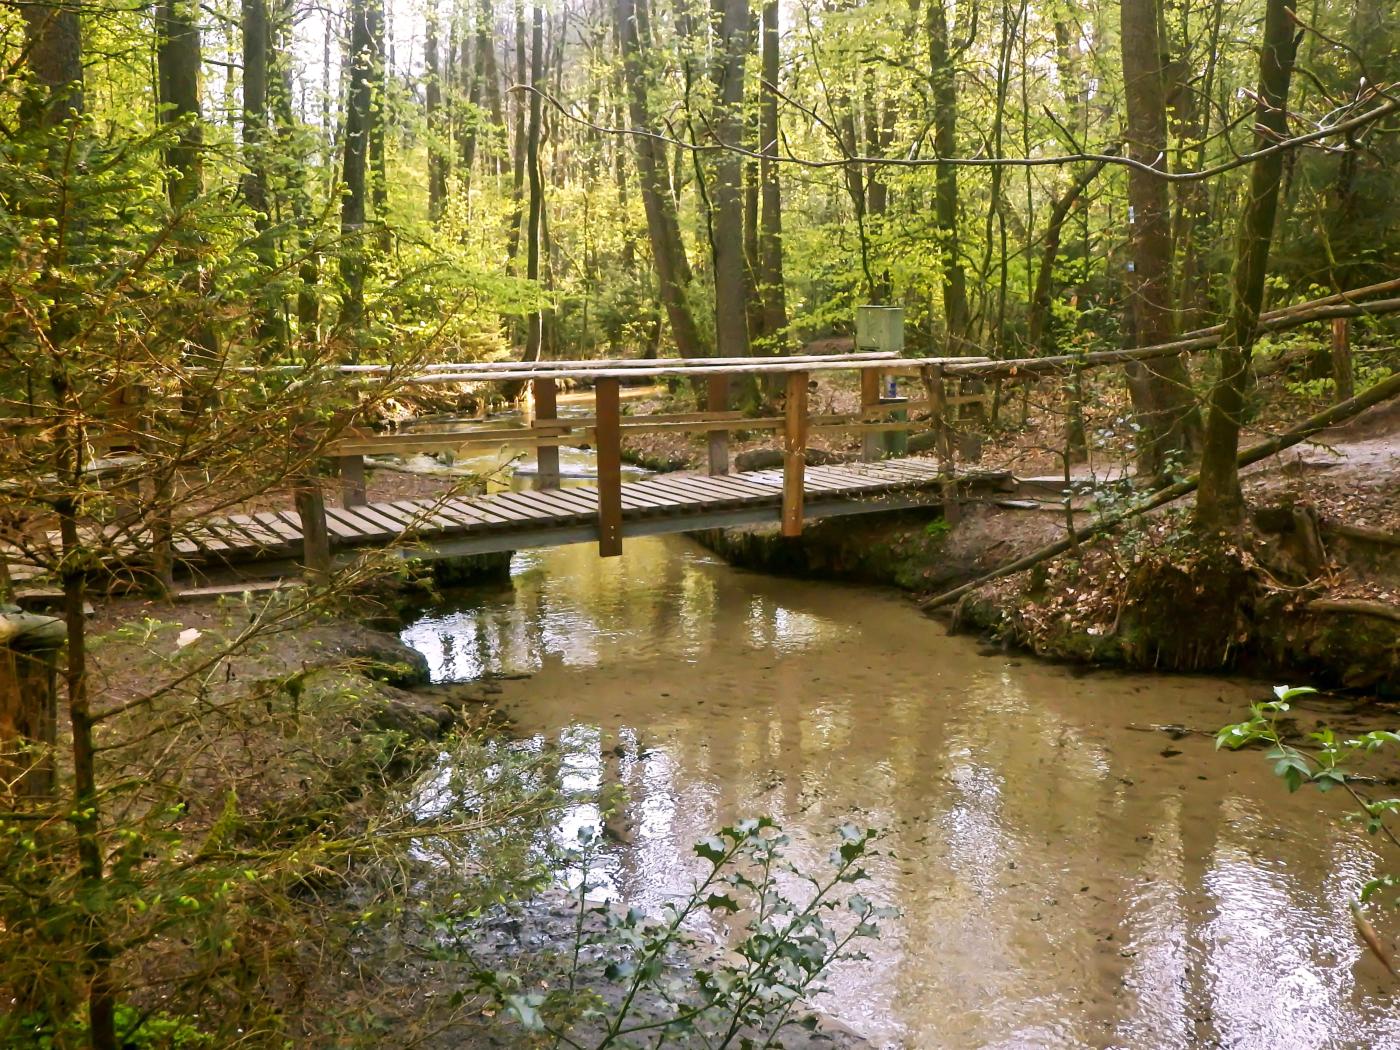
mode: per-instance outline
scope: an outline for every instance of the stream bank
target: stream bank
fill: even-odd
[[[1232,671],[1400,696],[1400,622],[1386,613],[1400,588],[1400,547],[1382,531],[1348,528],[1283,505],[1258,509],[1244,538],[1219,541],[1194,535],[1182,510],[1151,517],[1111,537],[1084,544],[1079,551],[981,587],[941,614],[953,631],[980,632],[996,642],[1055,660],[1163,671]],[[1059,514],[970,506],[956,525],[947,526],[938,512],[913,512],[812,523],[799,538],[783,538],[776,526],[754,526],[697,533],[699,542],[739,567],[787,575],[890,585],[924,596],[958,587],[1061,537],[1064,524]],[[1365,581],[1363,597],[1334,593],[1346,581]]]

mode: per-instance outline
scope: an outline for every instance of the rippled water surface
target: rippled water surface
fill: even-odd
[[[1261,686],[1208,679],[1075,673],[951,637],[893,593],[836,584],[783,580],[737,571],[683,537],[629,541],[622,559],[600,560],[590,545],[516,555],[512,587],[472,592],[406,628],[404,638],[427,655],[439,680],[466,680],[485,673],[531,672],[529,678],[503,681],[502,704],[528,736],[571,745],[567,774],[581,783],[619,782],[629,795],[608,873],[618,896],[652,908],[685,888],[695,867],[689,844],[737,817],[769,813],[789,831],[798,863],[822,864],[836,825],[849,821],[885,828],[888,856],[871,867],[870,895],[903,909],[866,961],[835,973],[823,1008],[879,1045],[916,1047],[1400,1047],[1400,1026],[1391,985],[1352,934],[1346,896],[1377,867],[1371,841],[1337,822],[1327,796],[1286,794],[1259,754],[1218,754],[1208,733],[1167,734],[1154,727],[1167,722],[1206,732],[1238,717]]]

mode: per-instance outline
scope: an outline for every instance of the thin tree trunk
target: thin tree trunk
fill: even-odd
[[[732,151],[722,151],[715,162],[714,203],[714,254],[716,333],[716,355],[722,357],[747,357],[749,344],[745,303],[746,279],[741,157]],[[747,0],[724,0],[720,31],[721,40],[719,105],[715,122],[720,141],[735,143],[742,141],[745,56],[750,46],[750,14]]]
[[[956,168],[941,164],[935,167],[935,214],[946,333],[945,352],[953,356],[969,355],[974,348],[967,339],[970,320],[965,273],[958,252],[958,188]],[[956,156],[957,98],[954,61],[950,49],[947,15],[943,0],[927,0],[926,31],[928,39],[934,113],[934,146],[938,158]]]
[[[74,115],[82,113],[84,108],[81,28],[77,6],[72,4],[49,5],[34,3],[20,6],[24,22],[24,43],[26,63],[32,76],[32,86],[24,95],[20,108],[20,121],[23,126],[41,128],[51,127]]]
[[[341,205],[341,276],[346,288],[341,314],[342,323],[352,328],[362,323],[364,312],[365,248],[364,238],[367,209],[367,174],[372,101],[373,46],[368,7],[375,0],[351,0],[350,12],[351,30],[349,57],[349,85],[346,104]]]
[[[1135,167],[1128,172],[1130,262],[1127,283],[1134,345],[1149,345],[1169,341],[1174,329],[1170,300],[1171,260],[1170,214],[1167,182]],[[1158,0],[1120,0],[1122,58],[1126,106],[1128,153],[1133,160],[1165,170],[1167,138]],[[1167,358],[1128,367],[1129,388],[1143,436],[1138,447],[1138,473],[1157,477],[1167,469],[1172,457],[1191,453],[1199,432],[1199,418],[1186,369],[1180,358]]]
[[[635,159],[661,298],[679,355],[683,357],[707,356],[687,296],[690,272],[679,230],[674,198],[671,194],[665,153],[660,143],[650,137],[636,137],[635,141]],[[617,0],[616,18],[630,123],[637,128],[648,128],[648,94],[642,66],[641,42],[649,36],[647,0]]]
[[[529,120],[526,146],[529,189],[526,257],[527,261],[526,277],[531,281],[538,282],[540,277],[540,246],[543,211],[543,183],[540,158],[542,112],[541,85],[543,78],[543,9],[537,1],[532,6],[532,32],[530,82],[534,90],[530,93]],[[533,361],[540,359],[543,340],[544,310],[536,309],[530,313],[524,360]]]
[[[1206,430],[1196,514],[1197,523],[1208,528],[1237,527],[1243,520],[1244,508],[1237,463],[1240,428],[1250,382],[1252,349],[1257,331],[1285,157],[1281,152],[1258,158],[1251,165],[1249,192],[1239,229],[1227,328],[1218,350],[1219,374],[1213,387]],[[1256,117],[1256,150],[1287,137],[1286,107],[1296,49],[1292,13],[1284,0],[1268,0],[1260,62],[1260,76]]]
[[[441,217],[447,194],[448,165],[447,130],[444,126],[442,93],[443,73],[440,62],[437,11],[433,6],[427,13],[424,49],[425,73],[424,100],[428,142],[428,209],[430,219],[435,221]]]
[[[518,90],[514,93],[515,119],[512,186],[512,198],[513,204],[507,250],[507,257],[512,266],[518,254],[524,199],[527,135],[527,100],[524,92]],[[516,86],[527,83],[529,70],[526,49],[526,25],[524,0],[516,0],[515,13],[515,42]]]
[[[770,353],[784,353],[788,347],[782,235],[782,218],[777,141],[779,132],[777,98],[772,90],[762,89],[759,106],[761,158],[760,163],[760,190],[761,204],[758,282],[763,305],[763,331]],[[762,11],[761,67],[763,79],[775,89],[778,85],[780,59],[779,0],[765,0]]]

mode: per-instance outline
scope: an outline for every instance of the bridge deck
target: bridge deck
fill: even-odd
[[[598,489],[590,486],[502,493],[444,500],[423,499],[326,508],[327,523],[342,560],[354,557],[357,550],[397,544],[405,557],[435,558],[586,542],[598,540]],[[781,520],[783,470],[777,469],[718,476],[658,476],[622,485],[622,536],[651,535]],[[804,482],[804,517],[808,519],[934,505],[942,496],[936,463],[925,459],[894,459],[882,462],[806,467]],[[301,548],[300,522],[294,511],[212,519],[180,541],[207,551],[205,556],[220,561],[297,556]],[[1003,483],[1010,475],[986,473],[975,479],[989,485]],[[182,556],[199,558],[200,550],[183,548]]]
[[[402,557],[430,559],[595,541],[599,539],[599,500],[597,486],[585,486],[451,498],[374,502],[351,507],[325,507],[327,525],[337,559],[345,563],[375,548],[391,548]],[[773,469],[720,476],[660,475],[621,485],[623,538],[781,521],[784,471]],[[805,468],[803,516],[806,520],[935,505],[942,501],[942,480],[933,459],[909,458]],[[300,517],[294,510],[210,517],[178,526],[173,541],[175,559],[198,574],[210,569],[249,563],[296,563],[304,551]],[[1005,488],[1012,478],[1004,472],[960,473],[958,487]],[[141,560],[144,545],[129,536],[116,545],[118,561]],[[29,574],[15,566],[11,570],[18,581]]]

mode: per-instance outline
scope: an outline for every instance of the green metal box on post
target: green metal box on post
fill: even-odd
[[[900,353],[904,350],[904,311],[902,307],[864,305],[856,307],[856,350],[870,350]],[[888,456],[901,456],[907,453],[908,441],[908,430],[889,430],[881,434],[884,453]],[[880,397],[880,404],[903,403],[909,399],[892,393]],[[907,411],[895,411],[888,418],[893,422],[907,422]],[[894,390],[894,381],[891,377],[890,384]]]
[[[856,307],[856,350],[870,350],[900,353],[904,350],[904,311],[902,307],[864,305]]]

